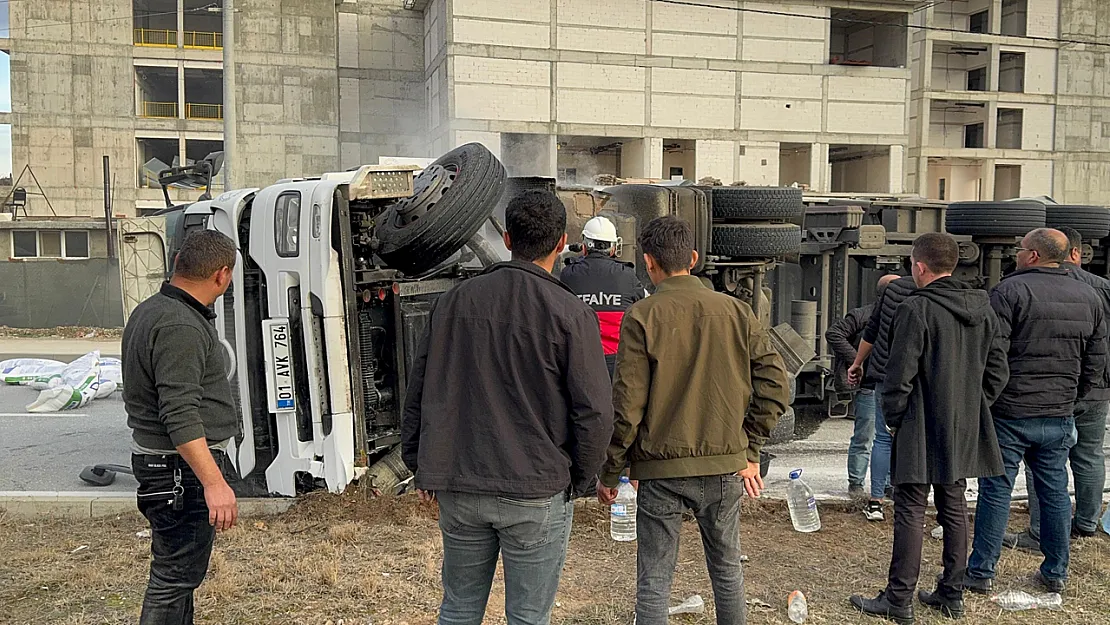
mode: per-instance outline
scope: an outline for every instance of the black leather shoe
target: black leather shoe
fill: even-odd
[[[937,610],[947,617],[954,619],[963,618],[965,611],[963,600],[955,600],[942,597],[939,592],[930,592],[922,590],[918,592],[918,598],[922,604],[930,608]]]
[[[1040,542],[1030,534],[1028,530],[1020,533],[1004,533],[1003,546],[1012,549],[1018,549],[1032,553],[1041,553]]]
[[[884,590],[874,599],[869,599],[858,595],[850,597],[850,603],[857,609],[865,614],[891,620],[899,625],[914,625],[914,613],[913,606],[895,606],[890,603]]]
[[[1071,539],[1076,540],[1095,537],[1097,533],[1096,531],[1089,531],[1083,530],[1073,524],[1071,531]]]
[[[1033,581],[1045,588],[1048,592],[1061,593],[1065,592],[1066,582],[1062,579],[1046,579],[1040,570],[1037,570],[1033,576]]]
[[[963,590],[982,595],[986,595],[991,593],[993,589],[993,584],[991,579],[982,579],[965,576],[965,579],[962,585]]]

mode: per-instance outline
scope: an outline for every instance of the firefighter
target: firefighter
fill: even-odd
[[[633,263],[621,262],[615,258],[620,241],[614,224],[605,217],[595,217],[586,223],[582,233],[582,255],[576,258],[568,258],[560,276],[561,280],[581,299],[595,311],[598,317],[606,361],[611,379],[613,375],[620,333],[621,322],[625,311],[634,303],[648,295],[637,277]]]

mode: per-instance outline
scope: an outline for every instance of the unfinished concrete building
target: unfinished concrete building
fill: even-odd
[[[913,100],[911,108],[911,144],[907,190],[934,199],[950,201],[1005,199],[1046,195],[1068,204],[1109,204],[1110,196],[1110,110],[1104,100],[1110,85],[1110,5],[1096,0],[965,0],[931,3],[915,14],[914,23],[929,28],[913,31]],[[1103,41],[1102,46],[1060,42],[1060,40]]]
[[[630,178],[713,178],[756,185],[797,184],[820,193],[915,193],[949,200],[1047,194],[1068,202],[1110,203],[1110,106],[1104,103],[1110,79],[1110,47],[1059,43],[1056,38],[1107,41],[1110,4],[1093,0],[795,0],[791,2],[626,0],[237,0],[237,185],[262,186],[276,179],[375,162],[382,156],[435,156],[463,142],[480,140],[501,157],[513,174],[542,174],[588,185],[600,174]],[[14,174],[29,164],[58,215],[102,215],[102,155],[111,157],[113,213],[131,216],[163,205],[153,181],[157,168],[203,157],[223,146],[222,13],[219,0],[53,0],[0,3],[10,14],[13,105],[10,115]],[[30,213],[49,213],[35,187],[24,179]],[[195,198],[196,190],[177,190],[175,200]]]

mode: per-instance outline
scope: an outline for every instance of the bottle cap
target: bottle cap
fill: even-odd
[[[629,477],[625,476],[621,476],[619,480],[621,484],[626,483],[630,483],[630,481]]]
[[[795,480],[800,478],[802,474],[803,470],[799,468],[791,471],[789,475],[790,479]]]

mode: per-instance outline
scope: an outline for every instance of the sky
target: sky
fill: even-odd
[[[0,112],[11,112],[10,65],[10,56],[5,53],[0,53]],[[11,126],[3,123],[0,127],[0,177],[8,175],[12,172],[12,159]],[[0,38],[9,37],[9,24],[8,3],[3,1],[0,5]]]

